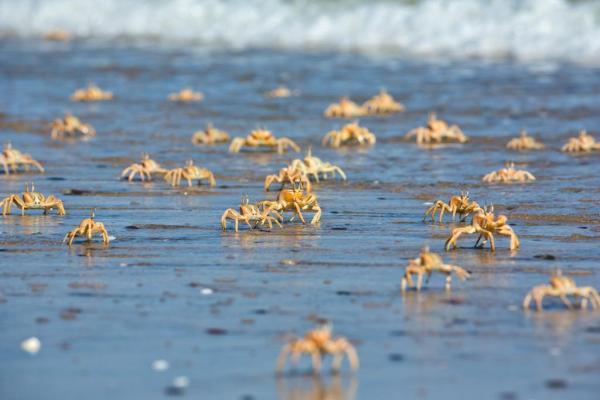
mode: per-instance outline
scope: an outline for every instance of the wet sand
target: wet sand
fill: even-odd
[[[59,398],[160,398],[182,394],[190,398],[286,399],[341,398],[419,398],[578,399],[594,399],[598,392],[600,325],[599,313],[565,310],[559,302],[549,300],[545,313],[523,312],[519,304],[531,286],[545,282],[556,267],[573,274],[579,284],[600,287],[599,153],[575,157],[560,152],[559,147],[582,127],[599,137],[600,70],[566,65],[524,65],[502,62],[435,63],[345,55],[251,51],[225,54],[188,52],[132,46],[108,47],[98,44],[5,41],[0,54],[0,137],[44,163],[46,173],[0,177],[0,196],[19,191],[32,180],[40,192],[59,195],[65,202],[67,216],[15,215],[0,218],[0,314],[1,336],[0,397],[10,399]],[[271,232],[220,230],[219,217],[226,208],[236,208],[243,193],[253,201],[276,196],[262,191],[263,179],[300,154],[226,153],[227,146],[193,147],[189,137],[209,122],[237,137],[260,125],[312,148],[314,154],[343,168],[349,180],[314,184],[324,214],[319,227],[288,224]],[[362,361],[359,373],[316,379],[301,373],[275,379],[274,361],[286,337],[311,329],[318,318],[331,318],[335,331],[355,342]],[[454,224],[421,222],[427,203],[457,194],[464,189],[481,204],[494,203],[497,212],[506,214],[521,240],[521,249],[510,252],[505,238],[497,240],[498,252],[471,248],[475,237],[460,239],[459,250],[443,253],[443,244]],[[321,117],[326,105],[345,94],[363,102],[383,86],[408,107],[404,114],[360,119],[379,139],[373,148],[336,151],[319,146],[322,135],[346,121]],[[217,187],[171,188],[160,180],[149,183],[119,181],[120,172],[144,151],[169,168],[191,158],[216,173]],[[424,292],[399,293],[403,268],[425,242],[448,261],[472,271],[472,279],[444,293],[442,276],[434,276]],[[425,151],[400,139],[409,129],[422,124],[429,111],[460,125],[472,142]],[[97,136],[88,142],[52,142],[44,125],[69,110],[96,128]],[[100,243],[61,245],[62,237],[94,208],[114,239],[107,248]],[[537,175],[536,182],[516,185],[485,185],[480,178],[509,160]],[[69,102],[69,94],[89,81],[115,93],[115,101],[86,104]],[[548,150],[524,153],[508,152],[503,145],[523,128],[543,141]],[[166,95],[187,86],[204,92],[204,102],[183,105],[166,102]],[[266,99],[261,95],[281,82],[302,93],[289,99]],[[21,341],[31,336],[39,337],[44,347],[35,357],[20,350]],[[177,376],[188,376],[190,384],[182,393],[170,386]],[[157,358],[169,361],[170,369],[159,373],[150,367]]]

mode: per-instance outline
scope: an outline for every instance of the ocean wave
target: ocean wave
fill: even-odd
[[[98,1],[76,0],[0,0],[0,36],[36,37],[53,29],[63,29],[78,36],[105,39],[131,38],[144,40],[159,39],[169,43],[231,49],[262,48],[297,49],[373,52],[400,55],[463,58],[513,58],[521,60],[554,60],[593,64],[600,64],[600,6],[597,1],[540,0],[456,0],[382,1],[355,0],[345,1],[235,0],[106,0]]]

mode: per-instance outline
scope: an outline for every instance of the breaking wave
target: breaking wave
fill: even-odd
[[[0,0],[0,36],[36,37],[53,29],[63,29],[78,36],[112,40],[117,39],[158,40],[179,45],[235,49],[258,48],[301,49],[371,52],[399,55],[463,58],[515,58],[521,60],[560,60],[582,63],[600,64],[600,5],[597,1],[537,0],[452,0],[390,1],[348,0],[344,1],[270,0],[51,0]]]

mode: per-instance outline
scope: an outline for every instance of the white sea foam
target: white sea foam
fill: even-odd
[[[600,64],[600,6],[597,1],[540,0],[422,0],[417,2],[352,0],[348,1],[266,0],[101,0],[0,0],[0,35],[38,36],[50,30],[61,28],[80,36],[112,39],[117,37],[158,38],[167,42],[235,49],[255,48],[318,49],[387,53],[405,55],[497,58],[512,57],[522,60],[559,60]]]

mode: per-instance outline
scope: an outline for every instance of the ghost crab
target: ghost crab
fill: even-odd
[[[68,246],[71,246],[74,239],[78,236],[86,237],[87,241],[91,241],[94,234],[99,233],[102,235],[103,241],[104,244],[108,244],[110,239],[109,238],[107,230],[102,222],[97,222],[94,220],[96,211],[92,210],[90,217],[82,220],[79,226],[65,235],[63,243],[67,242]]]
[[[287,183],[293,184],[297,182],[305,186],[308,193],[312,192],[312,185],[310,181],[306,175],[299,169],[295,168],[291,165],[280,169],[279,174],[269,175],[265,178],[264,189],[265,191],[269,191],[270,186],[275,182],[279,183],[283,186]]]
[[[259,203],[259,207],[267,208],[278,212],[293,211],[294,215],[290,219],[292,222],[297,215],[303,224],[307,224],[301,211],[308,211],[316,213],[311,220],[311,224],[317,224],[320,220],[322,211],[317,201],[316,195],[309,193],[305,193],[304,188],[301,184],[294,182],[292,189],[282,189],[279,193],[275,201],[270,201],[266,200]]]
[[[366,128],[360,126],[356,120],[355,122],[345,125],[338,131],[333,130],[326,134],[322,140],[323,146],[328,146],[334,148],[338,148],[349,145],[374,145],[377,137]]]
[[[459,221],[464,221],[471,213],[479,211],[481,209],[478,203],[470,200],[468,192],[461,192],[460,196],[453,196],[447,204],[440,200],[437,200],[426,212],[423,218],[424,221],[427,215],[431,215],[431,220],[434,221],[436,213],[439,211],[439,222],[443,222],[443,216],[445,211],[452,213],[452,219],[454,220],[457,213],[459,216]]]
[[[344,337],[332,337],[332,324],[323,324],[315,329],[307,332],[303,338],[294,338],[282,348],[277,360],[276,372],[279,374],[283,373],[288,356],[291,355],[292,362],[296,364],[301,356],[305,354],[311,356],[313,372],[320,373],[323,355],[333,355],[332,370],[335,373],[339,372],[345,355],[348,359],[351,369],[354,371],[359,368],[359,358],[353,345]]]
[[[519,137],[511,139],[506,146],[507,149],[519,151],[534,150],[540,150],[545,148],[544,144],[537,141],[533,137],[529,136],[525,130],[522,130]]]
[[[489,173],[482,178],[483,182],[492,183],[502,183],[525,182],[532,181],[536,179],[534,175],[529,172],[525,170],[514,170],[514,163],[510,162],[505,164],[505,168]]]
[[[174,102],[195,102],[202,101],[204,97],[202,93],[196,92],[190,88],[186,88],[179,91],[180,92],[173,93],[168,96],[168,100]]]
[[[315,181],[319,182],[320,177],[319,175],[321,174],[322,179],[327,179],[328,174],[331,174],[334,178],[337,172],[341,176],[343,180],[346,180],[346,176],[343,170],[339,167],[328,162],[324,162],[319,158],[312,155],[311,147],[304,158],[305,159],[296,159],[291,162],[290,167],[301,171],[304,175],[313,177]]]
[[[445,248],[447,252],[452,248],[456,248],[456,243],[460,236],[464,234],[471,234],[478,233],[479,235],[474,247],[478,247],[482,237],[484,240],[481,247],[488,241],[490,242],[490,250],[495,252],[495,244],[493,235],[496,234],[510,237],[510,250],[516,250],[520,245],[518,237],[507,223],[508,219],[505,215],[501,215],[496,218],[493,212],[493,206],[488,206],[485,210],[481,209],[472,217],[472,221],[470,225],[453,229],[450,236],[445,243]]]
[[[439,272],[446,275],[445,289],[450,290],[451,286],[452,272],[461,280],[463,281],[470,276],[469,272],[458,266],[448,264],[444,264],[440,255],[436,253],[430,252],[428,247],[424,245],[419,256],[409,262],[405,269],[405,273],[401,283],[401,290],[405,291],[407,287],[415,286],[412,279],[413,274],[417,275],[416,291],[420,291],[422,286],[422,277],[427,274],[426,282],[428,282],[433,272]]]
[[[17,194],[12,194],[0,202],[0,206],[2,207],[2,214],[5,215],[10,214],[12,205],[15,205],[21,209],[21,215],[25,215],[25,210],[30,209],[42,209],[45,216],[51,210],[55,208],[57,210],[57,214],[61,216],[65,215],[65,209],[62,201],[53,195],[46,196],[41,193],[35,191],[35,187],[33,183],[31,183],[31,191],[28,184],[25,187],[25,191],[19,195]]]
[[[588,134],[585,130],[581,130],[578,136],[570,138],[566,144],[562,146],[562,152],[589,152],[593,151],[600,150],[600,143],[596,143],[594,137]]]
[[[545,296],[559,297],[568,308],[572,310],[573,306],[567,296],[572,296],[581,298],[581,308],[586,309],[588,300],[593,309],[600,307],[600,296],[594,287],[578,287],[573,279],[567,276],[562,275],[561,269],[550,277],[549,284],[544,284],[533,287],[524,298],[523,303],[523,308],[528,309],[532,300],[535,302],[537,311],[542,311],[543,307],[543,300]]]
[[[457,125],[453,125],[449,126],[446,122],[437,118],[435,113],[430,113],[428,119],[427,127],[418,127],[408,132],[405,136],[406,139],[411,139],[412,137],[416,137],[416,144],[435,144],[447,142],[453,142],[464,143],[468,141],[467,137]]]
[[[104,91],[97,86],[91,83],[85,88],[79,89],[74,92],[71,96],[72,101],[80,102],[84,102],[103,101],[112,100],[113,96],[113,92]]]
[[[208,169],[195,166],[193,160],[188,160],[184,168],[177,168],[167,171],[164,176],[165,181],[169,182],[173,186],[179,186],[182,178],[187,180],[189,188],[192,186],[192,181],[196,180],[200,181],[204,179],[208,180],[210,187],[216,187],[216,181],[212,172]]]
[[[23,166],[26,172],[29,170],[29,166],[33,166],[43,173],[44,169],[40,163],[34,159],[28,154],[21,153],[20,151],[12,147],[11,143],[5,144],[2,152],[0,155],[0,163],[2,166],[6,175],[9,175],[12,169],[13,172],[17,172],[19,167]]]
[[[223,230],[226,230],[227,226],[227,220],[233,220],[235,224],[235,232],[238,232],[238,226],[240,221],[245,222],[251,229],[268,224],[269,231],[272,227],[272,223],[275,222],[280,227],[282,227],[280,223],[284,218],[277,212],[268,208],[261,208],[254,204],[250,204],[248,196],[243,196],[240,202],[239,211],[231,208],[227,209],[223,214],[221,218],[221,225]]]
[[[63,119],[56,119],[51,125],[51,139],[56,140],[75,139],[79,137],[83,139],[88,139],[96,135],[94,128],[90,124],[86,124],[76,117],[71,114],[67,113]]]
[[[265,93],[265,97],[270,98],[284,98],[293,96],[297,95],[297,92],[291,90],[285,86],[279,86]]]
[[[159,163],[150,158],[150,155],[146,153],[143,153],[140,163],[135,163],[126,168],[122,172],[121,177],[122,179],[126,177],[130,183],[135,177],[138,173],[141,181],[148,180],[152,180],[152,174],[163,174],[167,172],[167,170],[161,167]]]
[[[220,143],[225,143],[229,141],[230,137],[227,132],[215,128],[212,124],[208,124],[204,130],[195,132],[193,135],[191,140],[194,145],[210,145]]]
[[[384,114],[382,115],[401,112],[405,110],[405,107],[400,103],[394,100],[394,98],[385,90],[381,90],[378,94],[364,103],[363,104],[363,108],[367,114],[371,115]]]
[[[296,152],[300,151],[300,147],[293,141],[287,137],[277,138],[269,131],[264,129],[257,129],[250,132],[250,134],[244,138],[237,137],[233,139],[229,148],[229,152],[233,153],[237,153],[244,147],[254,148],[259,147],[265,147],[271,149],[277,149],[277,154],[282,154],[290,148]]]
[[[365,116],[367,113],[364,107],[359,105],[352,101],[347,97],[342,97],[338,103],[333,103],[328,106],[324,113],[325,116],[329,118],[354,118],[358,117]]]

